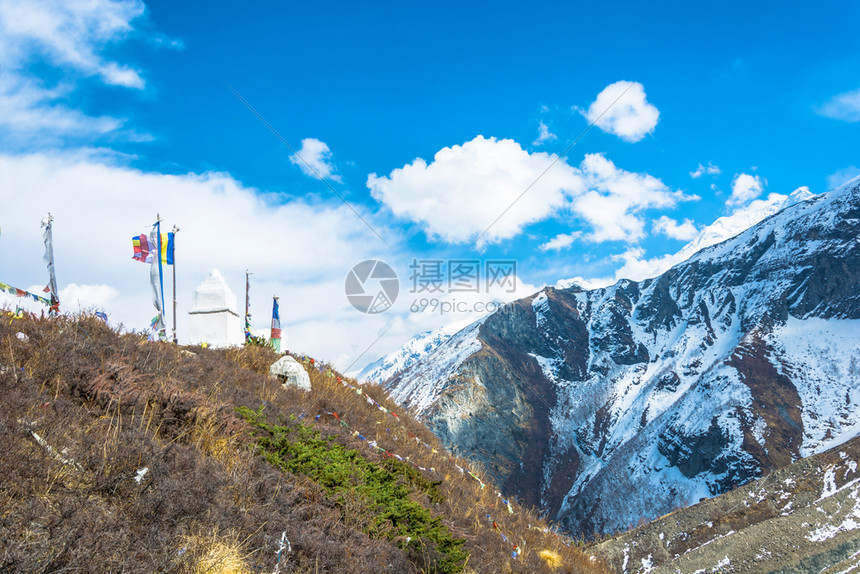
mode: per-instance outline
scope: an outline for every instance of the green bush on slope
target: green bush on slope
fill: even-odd
[[[411,497],[417,492],[427,496],[430,501],[442,501],[436,484],[426,480],[406,463],[389,459],[377,463],[368,461],[357,452],[332,441],[332,437],[321,438],[320,433],[311,427],[301,423],[290,426],[273,425],[268,423],[261,409],[256,412],[240,406],[236,411],[257,429],[257,443],[265,459],[275,466],[295,474],[308,476],[338,500],[345,509],[348,502],[353,502],[349,509],[353,512],[359,511],[367,514],[365,532],[372,536],[399,540],[402,547],[416,552],[429,543],[441,556],[437,563],[440,573],[457,573],[463,570],[468,554],[463,548],[463,540],[455,538],[439,519]]]

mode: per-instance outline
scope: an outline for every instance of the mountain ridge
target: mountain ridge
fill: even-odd
[[[734,237],[704,249],[657,277],[640,281],[625,280],[595,290],[546,288],[539,293],[512,303],[461,332],[385,384],[394,398],[425,419],[445,444],[481,462],[507,492],[544,509],[576,533],[624,529],[642,520],[723,492],[833,444],[834,438],[853,433],[860,352],[853,342],[860,313],[857,234],[860,227],[860,178],[833,191],[800,201],[772,215]],[[827,343],[834,359],[825,365],[816,359]],[[610,500],[603,493],[611,488],[624,494]],[[827,375],[817,387],[814,378]]]
[[[658,258],[661,272],[675,264],[686,260],[700,250],[728,239],[784,208],[816,196],[806,187],[801,187],[787,195],[773,193],[765,200],[757,200],[730,215],[721,217],[701,230],[696,236],[675,253]],[[360,381],[380,383],[389,379],[417,362],[461,329],[458,323],[444,325],[434,330],[426,331],[412,337],[398,349],[373,361],[359,371],[350,374]],[[607,285],[601,280],[590,280],[578,277],[556,281],[555,288],[564,289],[575,285],[585,290],[596,289]]]
[[[414,364],[431,351],[446,341],[460,329],[449,325],[445,325],[437,329],[423,332],[411,338],[397,350],[370,363],[353,375],[358,381],[381,383]]]

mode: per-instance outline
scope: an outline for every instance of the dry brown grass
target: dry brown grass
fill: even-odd
[[[470,476],[460,473],[456,466],[469,468],[467,461],[452,457],[429,430],[388,398],[387,394],[378,385],[362,385],[362,396],[316,369],[310,372],[316,403],[313,412],[336,411],[350,427],[379,442],[380,446],[426,468],[434,467],[435,472],[426,475],[439,482],[446,499],[433,509],[444,517],[452,532],[465,539],[472,553],[468,566],[479,572],[496,572],[500,568],[510,572],[602,572],[606,570],[581,553],[581,543],[547,530],[548,526],[534,509],[524,507],[513,501],[514,514],[510,514],[498,495],[492,480],[477,468],[471,468],[486,484],[485,489]],[[380,404],[400,415],[398,420],[368,405],[364,395],[369,395]],[[329,425],[323,426],[323,432],[338,435],[344,434],[334,419],[328,418]],[[363,448],[360,440],[341,436],[344,444],[357,448]],[[550,565],[540,554],[540,548],[553,553],[557,558]],[[436,450],[435,454],[413,439],[413,434]],[[367,449],[362,449],[368,457],[382,457]],[[515,560],[511,555],[515,544],[520,554]],[[349,385],[358,386],[354,380],[344,379]],[[508,537],[508,542],[503,541],[501,533]]]
[[[544,549],[539,552],[540,558],[551,568],[556,568],[561,567],[563,563],[561,555],[557,552],[548,549]]]
[[[343,420],[382,447],[433,470],[421,474],[438,483],[444,499],[438,503],[421,500],[469,550],[468,572],[605,572],[549,531],[533,510],[513,504],[515,513],[510,515],[489,484],[485,489],[455,468],[465,461],[452,460],[429,430],[397,407],[378,386],[365,386],[362,391],[401,416],[398,420],[370,406],[365,398],[315,368],[310,371],[312,393],[284,388],[265,374],[276,355],[263,347],[222,351],[148,342],[134,334],[119,335],[94,316],[48,319],[30,317],[0,324],[0,465],[4,474],[0,487],[0,571],[31,572],[71,569],[135,572],[174,571],[194,564],[178,561],[178,551],[195,541],[185,552],[202,560],[209,555],[200,541],[210,539],[209,549],[229,550],[252,571],[272,571],[281,533],[286,531],[294,549],[281,572],[432,572],[432,566],[407,555],[389,540],[367,537],[357,524],[346,524],[338,504],[307,478],[277,471],[252,453],[248,425],[234,415],[234,407],[263,408],[270,420],[291,421],[293,415],[309,422],[326,410],[338,412]],[[313,426],[323,434],[372,460],[382,458],[346,432],[334,418],[323,415]],[[539,553],[546,548],[560,556],[559,566],[551,566]],[[33,439],[31,429],[55,450],[54,455]],[[135,479],[142,467],[149,469],[140,482]],[[438,450],[433,454],[410,435]],[[515,543],[521,553],[515,560],[510,554]],[[14,335],[19,331],[29,335],[26,343]],[[66,465],[55,453],[75,463]]]
[[[178,569],[181,574],[249,574],[253,572],[248,565],[241,542],[237,538],[234,534],[222,535],[214,532],[207,536],[200,535],[186,537],[183,541],[182,552],[178,565]]]

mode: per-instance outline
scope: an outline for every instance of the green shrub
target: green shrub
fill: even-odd
[[[340,503],[342,508],[351,503],[350,511],[355,512],[355,502],[366,519],[364,529],[371,536],[398,540],[402,548],[416,553],[430,548],[439,554],[435,564],[439,573],[457,573],[463,570],[468,554],[463,548],[464,540],[455,538],[441,520],[414,499],[416,493],[424,494],[431,503],[442,503],[443,496],[438,488],[439,483],[429,481],[407,463],[394,459],[372,462],[365,458],[357,451],[334,442],[334,436],[322,438],[319,432],[311,427],[300,423],[287,426],[269,424],[262,412],[240,407],[235,410],[259,431],[255,438],[262,455],[269,463],[294,474],[307,476],[322,487]]]

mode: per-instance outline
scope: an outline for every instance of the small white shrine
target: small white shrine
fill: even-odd
[[[207,278],[192,294],[192,307],[189,313],[189,338],[192,345],[205,343],[212,347],[219,347],[240,346],[244,344],[244,335],[240,316],[237,310],[237,297],[232,292],[223,277],[217,269],[213,269]]]

